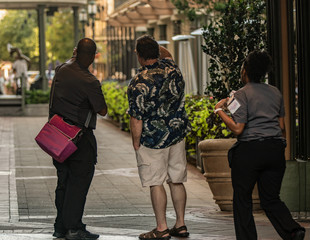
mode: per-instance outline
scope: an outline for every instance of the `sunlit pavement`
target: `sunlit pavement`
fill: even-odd
[[[54,204],[54,192],[56,184],[56,172],[49,157],[35,143],[34,138],[47,119],[46,117],[0,117],[0,240],[54,239],[52,235],[56,210]],[[129,134],[121,131],[115,126],[105,119],[98,119],[98,124],[95,133],[98,144],[98,161],[95,174],[88,196],[83,220],[86,224],[89,231],[100,234],[100,239],[119,240],[126,240],[137,239],[139,234],[155,228],[155,221],[149,195],[149,188],[142,188],[137,172],[135,154],[131,145],[131,138]],[[191,234],[189,239],[199,240],[224,239],[228,240],[235,239],[234,235],[233,218],[231,213],[221,212],[212,198],[211,192],[202,174],[195,167],[188,165],[188,182],[185,184],[188,196],[186,216],[186,223]],[[259,239],[265,240],[275,240],[280,239],[262,212],[255,215]],[[169,227],[174,227],[175,217],[170,198],[168,196],[167,219]],[[310,239],[309,234],[309,223],[302,223],[308,230],[306,239]],[[169,188],[166,189],[169,195]]]

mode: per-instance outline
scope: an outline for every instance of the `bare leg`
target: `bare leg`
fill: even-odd
[[[150,188],[151,198],[152,204],[156,219],[157,225],[157,230],[159,231],[163,231],[167,229],[168,228],[166,220],[166,211],[167,201],[167,197],[165,189],[163,185],[160,185],[156,186],[151,186]],[[168,236],[168,233],[167,235],[164,236]]]
[[[187,196],[185,188],[183,184],[184,183],[169,183],[170,190],[173,203],[176,214],[176,225],[175,223],[176,228],[178,228],[184,225],[185,225],[184,219],[186,202]],[[181,233],[184,232],[186,231],[181,231]]]

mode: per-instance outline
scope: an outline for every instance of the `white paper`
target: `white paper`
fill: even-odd
[[[241,105],[240,104],[237,100],[237,99],[234,98],[228,106],[228,108],[227,106],[228,110],[232,113],[230,114],[233,114],[238,110]]]

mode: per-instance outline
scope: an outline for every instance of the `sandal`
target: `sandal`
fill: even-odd
[[[187,232],[187,226],[186,228],[185,224],[184,226],[182,226],[178,228],[175,227],[175,226],[171,229],[170,230],[170,234],[171,236],[182,237],[187,237],[189,236],[189,232]],[[184,231],[185,230],[186,232],[182,232],[180,231]]]
[[[169,229],[163,230],[165,231],[158,231],[157,228],[156,228],[151,231],[146,233],[140,234],[139,239],[142,240],[168,240],[172,237],[170,235],[166,236],[163,235],[169,234]]]

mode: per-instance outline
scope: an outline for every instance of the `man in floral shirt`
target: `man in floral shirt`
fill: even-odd
[[[139,70],[137,74],[131,81],[128,88],[129,112],[131,117],[130,122],[133,144],[136,154],[140,179],[143,187],[150,187],[151,198],[157,224],[156,228],[150,232],[139,235],[139,239],[170,239],[171,235],[174,236],[187,237],[189,234],[184,222],[184,217],[186,201],[186,191],[183,184],[187,178],[186,165],[185,142],[184,138],[189,130],[189,122],[187,118],[184,106],[184,81],[181,72],[173,60],[170,53],[164,48],[159,46],[157,42],[150,36],[145,35],[137,39],[136,44],[136,49],[138,60],[142,67]],[[175,226],[169,231],[166,220],[166,212],[167,196],[163,184],[166,180],[169,185],[177,217]]]

